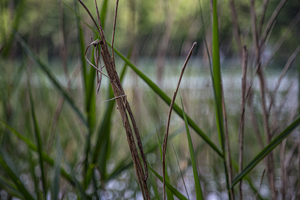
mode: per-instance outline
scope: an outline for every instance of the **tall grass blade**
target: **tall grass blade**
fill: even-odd
[[[175,188],[170,184],[168,180],[165,181],[166,186],[172,193],[174,195],[179,199],[182,200],[187,200],[187,198]],[[162,182],[163,182],[163,180],[162,176],[159,175],[153,168],[148,165],[148,167],[153,174]]]
[[[36,152],[38,151],[37,147],[28,139],[21,134],[10,126],[3,121],[1,119],[0,122],[3,125],[15,135],[20,139],[32,150]],[[62,176],[68,180],[70,184],[75,185],[75,183],[71,176],[61,167],[60,169],[61,173]],[[54,160],[48,156],[45,152],[42,152],[43,160],[49,164],[49,165],[54,166]]]
[[[42,140],[38,124],[36,117],[34,106],[34,104],[31,89],[29,81],[28,82],[28,91],[30,100],[31,108],[31,113],[34,127],[34,131],[36,140],[38,153],[39,157],[39,163],[41,172],[41,176],[43,189],[44,198],[46,199],[46,195],[47,191],[46,181],[44,167],[44,163],[42,153],[43,150],[42,149],[43,143],[42,145]]]
[[[62,150],[61,150],[59,134],[57,134],[57,155],[54,167],[54,177],[53,181],[52,190],[51,198],[54,200],[59,199],[60,181],[60,176],[61,172],[60,168],[62,157]]]
[[[85,125],[88,126],[83,114],[81,112],[77,107],[71,98],[67,93],[56,79],[54,75],[52,74],[48,68],[30,48],[26,42],[20,37],[18,33],[15,32],[14,35],[15,37],[19,42],[22,48],[27,54],[29,57],[33,59],[44,73],[45,73],[52,83],[56,88],[62,95],[68,103]]]
[[[200,181],[197,170],[196,161],[194,154],[194,150],[192,140],[190,133],[186,116],[184,109],[183,103],[181,97],[181,102],[183,113],[186,129],[186,131],[188,142],[189,149],[191,158],[191,162],[193,170],[194,179],[195,185],[196,196],[197,200],[202,200],[204,199],[203,196]]]
[[[34,200],[30,193],[25,187],[21,181],[19,177],[20,177],[14,169],[13,169],[15,165],[13,164],[11,159],[9,158],[8,154],[7,154],[2,150],[4,149],[0,149],[0,164],[1,166],[8,175],[12,180],[18,189],[18,191],[22,193],[23,197],[27,200]]]
[[[135,72],[140,78],[144,80],[147,85],[159,96],[161,97],[163,101],[169,105],[171,104],[171,98],[166,95],[155,83],[142,72],[128,59],[120,52],[116,49],[114,48],[115,53],[122,59],[126,62],[131,69],[135,71]],[[196,124],[187,114],[187,120],[189,124],[196,132],[200,137],[202,137],[205,142],[221,157],[223,156],[221,151],[218,148],[208,137]],[[183,118],[182,111],[179,106],[175,103],[174,102],[173,109],[183,120]],[[106,44],[110,45],[108,42]]]
[[[237,175],[237,176],[233,181],[231,185],[231,189],[232,188],[246,175],[265,157],[266,156],[290,134],[300,123],[300,117],[299,117],[292,123],[283,131],[266,146],[250,163],[245,167],[241,173]]]
[[[222,96],[223,95],[222,82],[220,64],[219,43],[218,17],[217,14],[217,0],[213,0],[213,21],[212,30],[213,34],[212,39],[212,48],[213,78],[212,76],[213,82],[214,98],[215,102],[216,122],[216,123],[220,145],[223,153],[223,162],[226,180],[226,185],[229,199],[231,199],[231,197],[229,189],[230,186],[228,173],[226,161],[226,155],[225,140],[224,127],[223,120],[222,101],[223,103]]]

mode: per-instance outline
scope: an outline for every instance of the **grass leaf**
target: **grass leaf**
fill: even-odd
[[[58,92],[60,92],[65,99],[78,116],[87,127],[88,127],[88,125],[84,117],[84,116],[79,109],[75,104],[71,98],[67,93],[56,79],[54,75],[52,74],[46,65],[46,64],[41,61],[38,56],[34,53],[26,42],[21,38],[17,32],[15,32],[14,35],[20,44],[22,48],[27,54],[28,56],[34,60],[39,67],[47,76],[52,83],[54,85]]]
[[[41,173],[41,177],[43,188],[43,193],[46,200],[47,187],[46,184],[46,180],[45,175],[43,158],[42,153],[42,149],[43,143],[42,145],[42,140],[38,124],[36,117],[34,106],[34,104],[31,89],[29,81],[28,82],[28,90],[30,101],[31,107],[31,111],[34,128],[35,137],[36,139],[37,147],[39,158],[39,162]],[[36,192],[38,192],[37,190]]]
[[[175,188],[170,184],[168,180],[165,181],[166,185],[166,186],[173,194],[174,195],[179,199],[182,200],[186,200],[188,199]],[[148,167],[161,182],[163,182],[163,180],[162,176],[159,175],[153,168],[148,165]]]
[[[265,157],[266,156],[278,145],[297,127],[300,123],[300,117],[299,117],[292,123],[283,131],[266,146],[250,163],[245,167],[241,173],[237,175],[237,176],[233,181],[231,185],[231,189],[232,188],[246,175]]]
[[[194,179],[195,185],[196,196],[197,200],[201,200],[204,199],[203,196],[200,182],[197,170],[196,161],[194,154],[194,150],[192,140],[190,133],[186,116],[184,109],[183,103],[181,97],[181,102],[183,113],[186,129],[186,131],[188,142],[189,149],[191,158],[191,162],[193,170]]]
[[[144,80],[147,85],[160,97],[161,97],[163,101],[169,105],[171,104],[171,98],[166,95],[155,83],[142,72],[128,59],[120,52],[116,49],[114,48],[115,53],[122,59],[126,62],[131,69],[135,71],[135,72],[140,78]],[[199,136],[203,138],[203,139],[218,155],[222,157],[222,153],[218,148],[208,137],[196,124],[187,114],[187,120],[189,124],[196,132]],[[174,102],[173,109],[183,120],[183,118],[182,111],[179,106],[175,103]],[[109,45],[110,45],[108,41],[107,43]]]
[[[29,192],[25,187],[21,181],[19,177],[20,177],[14,169],[13,171],[13,167],[16,166],[13,164],[11,159],[10,159],[8,154],[6,153],[1,149],[0,150],[0,164],[4,170],[9,176],[14,183],[18,189],[18,191],[22,193],[22,194],[26,200],[34,200],[34,199]]]
[[[15,135],[20,139],[32,150],[36,152],[38,151],[36,146],[27,138],[25,137],[17,131],[7,124],[2,120],[0,120],[0,123],[3,125]],[[71,176],[61,167],[60,169],[62,176],[68,180],[70,184],[74,185],[75,184],[74,180],[72,180]],[[44,161],[48,163],[49,165],[54,166],[54,160],[48,156],[45,152],[42,152],[42,154]]]

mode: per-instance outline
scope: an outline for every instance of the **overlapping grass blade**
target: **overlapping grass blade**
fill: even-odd
[[[114,52],[123,60],[127,63],[130,68],[135,71],[136,74],[142,79],[143,79],[148,86],[169,105],[171,104],[171,98],[166,95],[157,85],[142,72],[128,59],[119,51],[115,48],[114,47]],[[206,143],[221,157],[223,156],[221,151],[218,148],[208,137],[196,124],[187,114],[187,119],[189,124],[196,132],[199,136],[203,138]],[[179,106],[175,103],[174,102],[173,109],[183,120],[182,111]],[[73,10],[68,6],[67,6],[70,10],[76,14],[88,27],[96,33],[97,33],[97,31],[87,23],[84,19],[79,16],[77,12]],[[109,41],[106,41],[109,46],[111,47]],[[63,3],[66,5],[68,4]]]
[[[20,199],[22,199],[23,196],[22,195],[17,189],[14,184],[9,181],[11,180],[8,180],[5,178],[1,176],[0,177],[0,187],[2,188],[10,194],[11,196],[16,197]]]
[[[3,125],[15,135],[20,139],[32,150],[36,152],[38,151],[37,147],[27,138],[25,137],[17,131],[3,121],[1,119],[0,122]],[[68,173],[61,167],[60,169],[62,176],[68,180],[70,184],[74,185],[75,183],[74,181]],[[45,152],[42,152],[43,160],[49,164],[49,165],[54,166],[54,160],[48,156]]]
[[[97,140],[93,154],[93,161],[91,161],[95,164],[98,163],[100,172],[103,177],[102,178],[106,179],[106,162],[108,158],[109,148],[110,144],[111,120],[113,110],[115,103],[114,99],[113,101],[109,101],[107,106],[106,109],[104,117],[100,126],[99,129]],[[125,62],[124,65],[120,74],[120,81],[122,82],[124,78],[127,69],[127,65]],[[109,84],[108,95],[108,99],[112,99],[114,96],[112,89],[112,88]],[[128,53],[127,57],[130,58],[132,51],[133,48],[131,47]]]
[[[232,188],[247,174],[266,156],[290,134],[300,123],[300,117],[299,117],[292,123],[283,131],[276,137],[259,153],[243,170],[240,174],[238,174],[231,184],[231,188]]]
[[[140,78],[144,80],[147,85],[159,96],[161,97],[163,101],[169,105],[171,104],[171,98],[166,95],[155,83],[142,72],[128,59],[120,52],[116,49],[114,48],[115,53],[126,62],[131,69],[135,71],[135,72]],[[199,136],[203,138],[203,139],[218,155],[222,157],[222,153],[218,148],[208,137],[196,124],[187,114],[187,120],[189,124],[196,132]],[[173,109],[183,120],[183,118],[182,111],[179,106],[175,103],[174,102]],[[107,41],[108,45],[111,45],[108,43]]]
[[[187,200],[187,198],[175,188],[170,184],[168,180],[165,181],[167,189],[169,189],[175,197],[176,196],[178,199],[183,200]],[[159,175],[153,168],[148,165],[148,167],[153,174],[162,182],[163,182],[163,180],[162,176]]]
[[[108,181],[114,178],[120,174],[120,173],[129,168],[132,166],[133,166],[133,164],[132,159],[128,164],[127,161],[131,159],[130,158],[131,156],[129,155],[120,162],[119,163],[115,169],[106,179],[106,181]],[[160,146],[160,151],[161,149],[160,143],[156,144],[154,144],[145,151],[145,155],[154,151],[155,151],[158,146]],[[182,132],[182,129],[179,129],[174,132],[170,134],[169,139],[171,139],[178,135]],[[141,143],[146,144],[144,141]],[[145,140],[147,140],[146,138]]]
[[[50,71],[46,65],[46,64],[41,61],[38,56],[34,53],[26,42],[21,38],[17,32],[16,33],[15,31],[14,36],[19,42],[22,48],[27,54],[30,58],[32,58],[43,72],[44,72],[55,87],[62,95],[68,103],[85,125],[88,126],[83,114],[81,112],[72,99],[67,93],[56,79],[55,77]]]
[[[18,189],[19,192],[22,193],[23,197],[28,200],[34,200],[30,193],[25,187],[21,181],[17,172],[13,169],[15,165],[13,164],[11,159],[10,159],[8,154],[1,149],[0,150],[0,164],[1,166],[11,179],[14,183]]]
[[[200,181],[197,170],[196,161],[194,154],[194,150],[192,140],[190,133],[186,116],[184,109],[183,103],[181,97],[181,102],[183,113],[186,129],[187,136],[189,149],[190,152],[191,162],[193,170],[194,179],[195,185],[196,196],[197,200],[201,200],[204,199],[203,196]]]
[[[43,189],[44,198],[46,199],[47,188],[46,181],[44,166],[44,163],[42,153],[43,150],[42,149],[43,143],[42,145],[42,140],[38,124],[35,112],[34,104],[31,89],[29,81],[28,84],[28,89],[30,101],[31,107],[31,113],[34,127],[34,131],[36,140],[38,153],[39,157],[39,162],[41,173],[41,177]],[[38,192],[37,190],[36,192]]]

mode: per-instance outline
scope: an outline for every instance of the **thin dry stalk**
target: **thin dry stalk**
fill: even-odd
[[[115,97],[121,97],[116,99],[119,112],[122,118],[123,125],[125,129],[128,143],[133,161],[138,181],[140,187],[142,191],[143,198],[149,200],[150,198],[150,194],[147,185],[148,172],[146,159],[145,157],[139,132],[134,119],[132,111],[129,104],[120,80],[115,68],[115,63],[110,54],[101,23],[99,19],[100,18],[97,13],[98,17],[99,27],[90,12],[83,2],[80,0],[78,0],[85,9],[90,16],[97,28],[100,38],[101,39],[95,41],[94,45],[100,45],[101,49],[101,55],[105,65],[106,69]],[[139,157],[138,152],[130,123],[131,120],[135,136],[136,136],[138,146],[144,165],[144,171]],[[95,5],[98,13],[97,3],[95,0]],[[130,121],[126,113],[128,112],[130,119]]]
[[[269,27],[268,24],[265,30],[268,30],[266,36],[263,37],[261,45],[259,45],[256,21],[256,16],[254,4],[254,0],[250,0],[251,3],[250,8],[252,23],[252,31],[253,39],[255,50],[255,63],[258,68],[257,74],[258,74],[259,81],[260,85],[261,101],[263,114],[264,130],[265,133],[267,138],[267,142],[270,143],[272,138],[272,134],[270,132],[268,119],[268,115],[266,105],[266,84],[260,61],[261,51],[261,46],[264,46],[265,39],[271,28],[273,23],[271,23]],[[272,199],[276,199],[276,194],[274,176],[274,169],[273,162],[274,164],[273,156],[273,152],[269,152],[271,153],[267,156],[267,164],[268,176],[271,192]],[[269,23],[271,20],[270,18]]]
[[[263,172],[260,183],[259,187],[257,191],[256,198],[256,200],[258,199],[258,195],[263,181],[264,175],[266,170],[266,168]]]
[[[228,129],[227,116],[224,98],[224,94],[223,87],[222,88],[222,106],[224,119],[225,127],[225,143],[227,151],[227,153],[225,152],[227,157],[228,163],[228,169],[229,177],[228,175],[229,183],[231,183],[233,179],[232,166],[230,148],[229,140]],[[231,198],[229,199],[235,200],[234,189],[235,188],[231,188],[230,191]]]
[[[277,52],[280,48],[291,32],[296,26],[300,20],[300,11],[299,11],[289,25],[284,34],[282,34],[278,41],[275,44],[273,48],[272,46],[272,52],[273,52],[269,59],[265,62],[265,66],[266,68],[274,57]]]
[[[287,0],[281,0],[272,14],[271,18],[270,18],[262,35],[261,40],[261,44],[264,44],[265,42],[265,40],[270,31],[273,24],[279,13],[282,9]]]
[[[164,200],[166,199],[165,188],[165,160],[167,144],[168,137],[170,124],[171,115],[173,107],[178,91],[183,75],[184,72],[188,62],[195,47],[196,43],[197,42],[194,42],[185,61],[183,66],[181,72],[176,89],[173,95],[173,97],[170,105],[167,124],[166,129],[166,131],[164,135],[163,148],[162,159],[163,177],[163,192]]]
[[[251,121],[253,126],[252,126],[254,130],[254,132],[257,138],[257,140],[259,143],[261,149],[265,148],[264,147],[264,144],[263,139],[260,132],[259,126],[257,120],[257,116],[255,115],[255,111],[253,103],[253,95],[251,91],[250,93],[249,100],[245,102],[248,102],[249,112],[250,110]]]
[[[232,16],[233,26],[234,33],[235,37],[236,42],[237,40],[238,48],[241,55],[242,53],[242,44],[240,35],[240,31],[239,26],[237,21],[238,17],[237,19],[237,14],[234,2],[234,0],[230,0],[230,7]]]
[[[270,111],[274,103],[275,99],[275,97],[280,86],[282,80],[286,74],[290,67],[293,62],[297,56],[300,52],[300,45],[298,45],[298,47],[296,49],[289,58],[285,65],[284,69],[283,69],[281,74],[278,80],[274,90],[273,95],[271,95],[271,99],[269,107],[269,114],[270,112]]]
[[[284,151],[285,153],[286,140],[286,138],[280,145],[280,159],[281,181],[282,185],[281,189],[282,199],[285,199],[286,195],[287,188],[287,184],[286,169],[284,160],[285,156]]]
[[[243,168],[243,153],[244,135],[244,119],[245,113],[246,95],[246,85],[247,71],[248,53],[246,46],[244,46],[243,50],[242,65],[242,69],[243,73],[242,78],[242,89],[241,108],[241,114],[239,126],[239,172],[240,174]],[[239,199],[242,200],[242,180],[240,181],[239,190]]]
[[[112,53],[112,60],[114,60],[114,52],[113,48],[114,42],[115,32],[116,24],[117,16],[117,12],[118,8],[119,0],[116,0],[115,12],[114,21],[113,32],[111,45]]]
[[[261,35],[263,25],[264,23],[265,15],[267,8],[267,7],[269,0],[264,0],[263,5],[262,13],[261,14],[259,26],[259,30],[258,30]]]

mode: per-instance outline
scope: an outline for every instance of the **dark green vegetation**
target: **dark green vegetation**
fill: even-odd
[[[172,95],[176,88],[181,68],[193,42],[197,43],[182,80],[177,98],[173,107],[166,157],[166,199],[256,199],[299,199],[300,156],[299,113],[299,97],[300,3],[292,0],[262,1],[247,0],[237,1],[183,1],[172,0],[164,1],[123,1],[119,2],[114,48],[117,70],[141,134],[144,151],[147,157],[149,176],[147,182],[152,199],[163,199],[162,155],[163,141]],[[91,20],[76,0],[57,1],[1,0],[0,8],[0,199],[14,198],[27,199],[142,199],[142,194],[137,181],[122,121],[115,104],[114,95],[107,78],[103,76],[100,91],[97,96],[96,71],[85,60],[85,49],[91,41],[100,38]],[[108,42],[110,44],[114,20],[115,1],[102,0],[99,4],[100,19]],[[96,15],[94,0],[85,2],[95,19]],[[95,63],[92,49],[87,55],[90,60]]]

